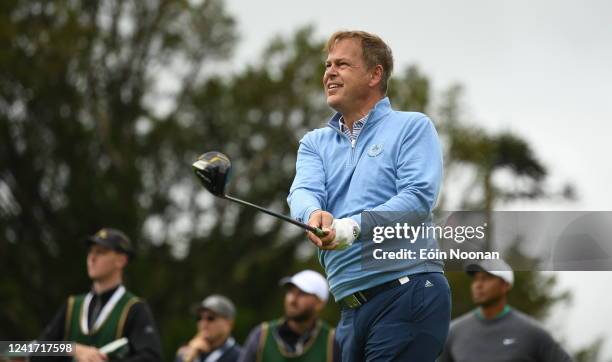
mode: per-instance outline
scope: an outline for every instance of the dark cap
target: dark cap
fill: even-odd
[[[220,295],[216,294],[207,297],[202,301],[198,307],[198,312],[201,312],[203,310],[209,310],[219,315],[228,319],[233,320],[236,314],[236,310],[234,305],[227,297]]]
[[[108,228],[103,228],[95,234],[86,239],[87,247],[94,243],[98,244],[119,252],[127,254],[131,258],[135,257],[135,252],[132,243],[128,237],[122,232],[116,229]]]

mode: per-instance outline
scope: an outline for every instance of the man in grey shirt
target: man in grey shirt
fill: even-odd
[[[443,352],[438,362],[504,361],[531,362],[545,361],[556,362],[572,361],[572,359],[534,319],[510,307],[507,303],[507,295],[513,285],[514,277],[512,269],[502,260],[489,260],[476,264],[467,265],[466,271],[472,278],[471,290],[473,302],[480,307],[456,319],[451,322],[450,331]]]

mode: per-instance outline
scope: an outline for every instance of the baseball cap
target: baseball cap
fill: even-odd
[[[203,300],[200,304],[198,308],[198,312],[206,309],[211,311],[223,317],[234,320],[236,314],[236,310],[234,304],[226,297],[218,294],[214,294],[209,296]]]
[[[87,247],[94,243],[98,244],[119,252],[127,254],[131,258],[135,257],[135,252],[132,243],[128,237],[122,232],[116,229],[110,228],[102,228],[95,234],[91,236],[86,239]]]
[[[489,260],[484,260],[466,265],[465,270],[469,276],[473,276],[476,272],[481,271],[491,274],[500,278],[512,286],[514,281],[514,276],[512,268],[502,259],[491,259]]]
[[[328,301],[328,285],[326,279],[319,273],[312,270],[305,270],[299,272],[292,276],[283,278],[279,281],[281,285],[293,284],[303,292],[314,295],[324,302]]]

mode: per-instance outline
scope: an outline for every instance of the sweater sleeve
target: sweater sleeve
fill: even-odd
[[[132,306],[128,313],[124,330],[124,334],[129,340],[131,352],[130,356],[121,361],[128,362],[146,361],[148,362],[161,361],[162,357],[160,337],[159,336],[152,313],[148,305],[143,301],[139,301]]]
[[[67,302],[64,302],[58,310],[49,324],[45,328],[37,340],[40,341],[62,341],[68,339],[65,335],[65,324],[67,309]],[[51,362],[58,361],[56,362],[71,361],[71,358],[66,356],[30,356],[29,359],[32,362]]]
[[[289,195],[287,200],[290,207],[292,217],[301,222],[307,222],[311,213],[318,209],[325,209],[325,201],[327,197],[327,193],[325,187],[325,172],[322,160],[312,143],[308,133],[300,142],[297,156],[296,167],[296,175],[292,184]]]

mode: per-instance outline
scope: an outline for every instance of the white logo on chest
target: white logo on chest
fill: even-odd
[[[504,338],[502,342],[502,344],[506,346],[514,344],[516,341],[516,339],[514,338]]]

